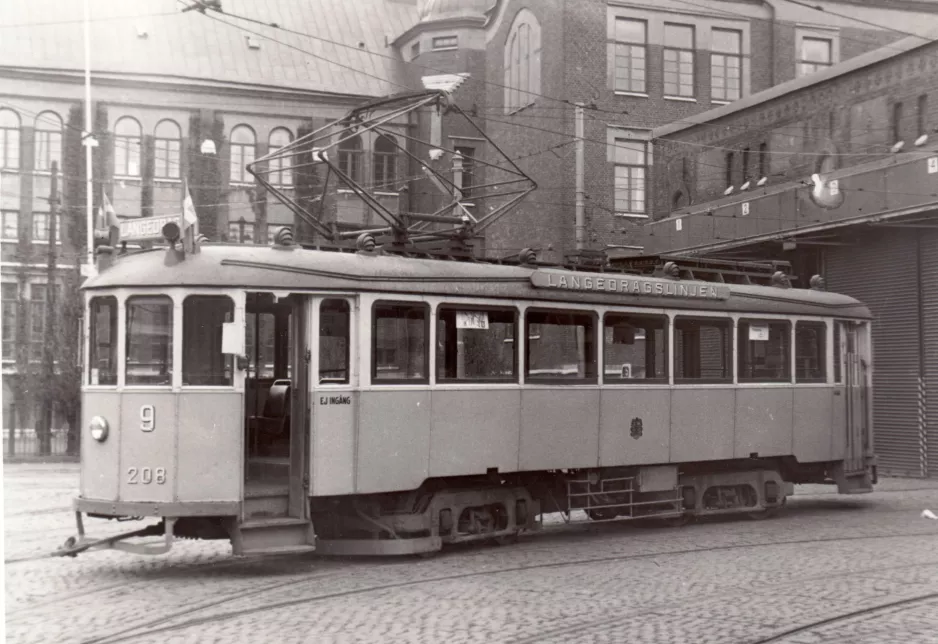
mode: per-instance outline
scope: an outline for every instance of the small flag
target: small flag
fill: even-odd
[[[938,515],[937,515],[928,509],[926,509],[921,513],[921,517],[934,520],[938,520]]]
[[[115,227],[119,228],[119,220],[115,210],[107,197],[106,192],[102,191],[103,202],[102,200],[103,208],[103,212],[104,224],[109,227]]]
[[[198,237],[199,232],[198,219],[195,207],[187,185],[185,187],[185,195],[183,213],[183,231],[193,225],[193,231],[194,237]]]

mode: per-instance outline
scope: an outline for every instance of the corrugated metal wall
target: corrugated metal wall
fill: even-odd
[[[928,477],[938,477],[938,232],[929,232],[921,236],[922,280],[922,294],[924,351],[927,432],[926,430],[927,473]]]
[[[882,228],[861,235],[855,245],[840,247],[827,247],[824,270],[828,290],[848,294],[866,303],[874,313],[873,334],[874,447],[882,474],[904,476],[925,476],[921,457],[920,412],[920,354],[922,347],[920,327],[919,298],[920,281],[916,231],[891,228]],[[934,286],[934,306],[938,309],[938,286]],[[932,323],[938,338],[938,318]],[[938,414],[938,390],[934,405]]]

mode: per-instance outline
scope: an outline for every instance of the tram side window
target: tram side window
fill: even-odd
[[[231,386],[233,382],[233,357],[222,352],[222,334],[223,324],[233,320],[234,305],[230,298],[225,296],[189,296],[183,302],[183,386]]]
[[[717,318],[696,318],[676,317],[674,324],[674,358],[675,382],[732,382],[732,325],[730,320]]]
[[[429,339],[429,310],[426,305],[411,303],[380,303],[375,305],[374,312],[372,351],[372,381],[383,383],[401,382],[412,383],[428,383],[429,361],[428,345]]]
[[[666,316],[606,314],[604,326],[604,374],[606,382],[668,382],[667,362],[667,334],[668,320]]]
[[[834,379],[835,383],[839,384],[842,383],[842,363],[843,359],[841,343],[842,339],[842,329],[843,323],[835,321],[833,329],[833,335]]]
[[[437,328],[437,381],[504,381],[515,382],[517,378],[515,347],[513,339],[515,335],[516,313],[511,310],[453,309],[445,308],[438,311]]]
[[[114,296],[92,298],[90,305],[90,340],[89,385],[113,386],[117,384],[117,364],[118,316],[117,301]]]
[[[790,382],[791,376],[790,355],[790,342],[791,326],[788,321],[748,320],[740,320],[738,328],[738,342],[739,380],[750,382]]]
[[[319,357],[319,383],[324,384],[349,384],[350,309],[348,301],[339,299],[329,299],[323,301],[320,308]]]
[[[171,385],[173,364],[173,304],[171,298],[164,296],[138,296],[127,299],[127,325],[125,379],[126,385]]]
[[[530,382],[543,381],[558,381],[595,382],[597,377],[597,364],[594,315],[588,313],[560,311],[528,311],[526,315],[526,380]]]
[[[796,382],[826,382],[826,324],[822,322],[801,322],[796,323],[795,332],[796,362]]]

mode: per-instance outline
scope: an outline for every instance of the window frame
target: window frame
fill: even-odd
[[[601,368],[603,385],[625,385],[630,386],[653,385],[669,385],[671,375],[671,317],[664,313],[653,313],[613,310],[606,310],[602,316],[602,363]],[[620,376],[607,376],[607,344],[605,337],[607,322],[610,317],[622,317],[652,319],[663,321],[663,348],[664,354],[663,363],[664,375],[651,378],[624,378]]]
[[[353,181],[360,182],[363,173],[364,146],[360,134],[344,138],[337,146],[337,163],[339,170],[346,174]]]
[[[524,344],[524,384],[539,384],[572,386],[595,385],[600,384],[599,374],[600,364],[600,351],[597,340],[597,331],[599,324],[600,317],[598,309],[555,308],[533,306],[524,308],[521,325]],[[586,364],[587,372],[584,378],[575,379],[546,376],[531,375],[530,342],[530,326],[529,317],[530,313],[553,315],[587,316],[590,320],[587,337],[592,337],[592,350],[586,352]]]
[[[372,177],[375,192],[385,192],[398,193],[397,183],[398,179],[398,149],[396,140],[393,136],[383,133],[375,138],[372,153]],[[387,145],[391,150],[379,147],[383,141],[387,141]]]
[[[509,312],[513,314],[512,331],[512,376],[508,378],[458,378],[440,377],[439,372],[441,355],[437,352],[437,346],[433,347],[435,352],[436,364],[435,382],[439,384],[518,384],[520,380],[520,359],[517,339],[519,335],[522,313],[518,307],[475,304],[448,303],[437,305],[433,321],[438,325],[442,321],[440,317],[441,312],[450,311],[479,311],[504,313]],[[439,333],[434,338],[439,342]]]
[[[229,168],[229,184],[243,186],[255,184],[254,177],[247,171],[246,166],[257,159],[257,134],[253,128],[243,123],[240,123],[231,128],[228,142],[229,152],[228,164]],[[251,134],[252,143],[241,143],[235,141],[235,132],[242,130]],[[237,157],[241,162],[235,174],[235,162]],[[251,160],[245,161],[249,156]]]
[[[347,388],[352,385],[352,344],[354,340],[354,309],[349,298],[341,296],[325,296],[317,300],[318,304],[316,318],[318,322],[316,346],[317,352],[317,362],[316,367],[317,371],[315,375],[317,387],[334,387]],[[345,359],[346,376],[344,382],[322,382],[322,318],[323,306],[328,302],[341,302],[345,304],[347,316]]]
[[[796,61],[796,78],[807,76],[832,66],[835,62],[835,42],[833,37],[827,37],[816,34],[799,34],[798,45],[798,55]],[[809,41],[826,43],[827,47],[828,61],[813,60],[806,57],[805,50],[805,43]]]
[[[8,108],[0,108],[0,115],[8,113],[11,114],[16,123],[15,128],[11,125],[4,125],[0,121],[0,169],[6,172],[14,172],[20,170],[21,154],[21,146],[22,120],[19,115],[15,110]]]
[[[143,138],[143,130],[139,120],[129,116],[121,116],[115,123],[113,134],[113,153],[114,177],[127,178],[135,180],[141,179],[142,175],[143,156],[142,152]],[[117,132],[122,123],[132,123],[136,130],[136,134],[122,134]],[[131,163],[136,163],[135,171],[131,172]]]
[[[523,8],[515,15],[505,41],[503,58],[504,76],[504,111],[508,114],[514,113],[534,104],[541,91],[541,77],[542,41],[540,24],[533,12],[527,8]]]
[[[648,219],[648,178],[650,166],[650,150],[649,141],[644,139],[622,138],[616,137],[613,141],[613,199],[615,216],[636,219]],[[618,157],[619,146],[626,147],[632,144],[638,144],[642,146],[642,153],[644,164],[621,162]],[[642,200],[642,206],[640,210],[634,208],[635,200],[633,193],[639,189],[634,188],[633,171],[641,170],[641,190],[644,196]],[[628,209],[624,210],[619,207],[620,201],[618,193],[623,190],[627,192]],[[625,178],[628,185],[624,188],[619,187],[619,180],[623,178],[619,176],[619,168],[625,168],[627,172]]]
[[[371,332],[370,363],[370,377],[372,386],[395,385],[409,385],[426,386],[430,384],[431,370],[430,352],[436,348],[430,345],[433,314],[430,306],[427,302],[411,300],[383,300],[376,300],[372,303],[369,323]],[[378,340],[377,325],[377,310],[382,307],[406,307],[412,309],[422,309],[424,313],[424,377],[419,379],[384,378],[378,379],[377,374],[377,344]]]
[[[233,355],[222,352],[224,366],[230,373],[230,379],[228,384],[187,384],[187,373],[186,369],[187,363],[186,304],[194,298],[203,299],[226,299],[230,305],[230,313],[231,319],[226,322],[233,322],[236,314],[235,300],[228,294],[186,293],[182,299],[180,304],[182,317],[181,336],[178,340],[181,346],[181,352],[180,387],[184,389],[234,389],[237,378],[235,372],[236,368]],[[220,343],[219,348],[224,348]]]
[[[5,330],[8,326],[4,324],[9,316],[11,321],[10,329],[11,333],[10,337],[0,337],[0,359],[4,362],[12,362],[16,360],[16,354],[17,334],[19,318],[22,313],[20,302],[20,290],[18,282],[6,282],[5,280],[0,288],[0,303],[2,303],[2,312],[3,318],[0,322],[0,326],[3,326]],[[2,296],[6,294],[8,285],[14,297],[8,298]],[[11,350],[9,356],[2,350],[6,349],[9,343]]]
[[[827,341],[828,325],[826,321],[822,320],[809,320],[799,319],[794,322],[793,329],[793,336],[794,356],[793,373],[795,384],[816,384],[827,383],[828,377],[827,357],[828,353],[827,348]],[[822,332],[818,334],[821,344],[819,355],[821,376],[799,376],[799,367],[798,360],[800,356],[798,342],[798,331],[801,326],[818,329]]]
[[[8,242],[19,242],[19,219],[20,212],[17,210],[9,210],[5,209],[0,212],[0,240]],[[12,224],[13,236],[7,236],[8,223],[12,220]]]
[[[96,295],[88,299],[87,309],[89,318],[88,325],[88,350],[87,369],[84,376],[89,387],[114,388],[118,387],[120,368],[119,352],[120,338],[120,302],[116,295]],[[94,341],[96,326],[95,303],[99,300],[112,300],[113,312],[111,319],[112,328],[111,357],[113,362],[114,380],[113,384],[102,384],[92,382],[92,371],[95,367],[97,354]]]
[[[155,181],[168,181],[177,182],[181,181],[182,132],[178,123],[171,119],[162,119],[154,129],[154,156],[153,175]],[[177,138],[170,138],[163,136],[159,136],[160,127],[165,124],[171,124],[176,130]]]
[[[696,48],[697,42],[695,25],[691,24],[665,22],[663,27],[662,64],[662,77],[663,97],[674,99],[695,99],[697,94],[696,83]],[[690,30],[691,42],[691,48],[668,45],[668,30],[670,26]],[[683,63],[680,58],[682,53],[690,53],[690,94],[685,94],[681,92],[682,85],[681,80],[682,74],[680,70]],[[668,74],[675,74],[677,92],[667,92]],[[676,52],[676,61],[667,61],[667,52]],[[678,65],[675,71],[668,70],[669,63]]]
[[[735,29],[720,27],[712,27],[711,32],[710,65],[710,92],[711,102],[720,103],[728,103],[741,99],[744,95],[744,32],[740,29]],[[716,49],[714,35],[719,32],[733,34],[738,44],[738,52],[730,52]],[[738,70],[736,96],[730,96],[728,82],[730,78],[729,70],[734,68],[728,64],[730,59],[735,59],[739,62],[735,70]],[[722,69],[724,73],[723,77],[724,83],[723,88],[718,88],[714,81],[717,75],[713,72],[717,69]],[[718,64],[716,58],[723,57],[722,63]],[[717,89],[723,92],[723,96],[717,96]]]
[[[271,184],[280,187],[292,187],[294,184],[294,175],[291,162],[285,157],[271,158],[268,162],[268,174]],[[271,130],[268,136],[268,149],[267,154],[269,155],[292,144],[294,140],[293,132],[284,126],[277,126]],[[274,145],[274,136],[279,133],[284,133],[287,138],[286,143]]]
[[[62,172],[63,150],[63,140],[64,122],[58,112],[47,110],[36,116],[34,135],[34,157],[33,170],[41,174],[51,173],[52,162],[57,162],[60,174]],[[49,115],[53,116],[58,120],[59,129],[53,129],[48,120],[42,120]]]
[[[793,366],[792,362],[794,325],[790,318],[773,318],[739,317],[736,324],[737,330],[736,365],[737,381],[740,384],[762,384],[789,385],[793,383]],[[743,376],[744,371],[742,361],[746,358],[751,372],[752,364],[751,356],[748,348],[751,340],[743,338],[743,326],[753,323],[769,325],[769,338],[766,343],[771,341],[772,325],[785,325],[787,342],[784,353],[784,371],[780,377],[771,379],[764,377]],[[748,350],[742,350],[744,341]]]
[[[648,62],[649,20],[622,16],[616,16],[613,28],[613,91],[618,94],[635,95],[647,98],[648,78]],[[617,25],[621,22],[632,22],[641,24],[644,35],[642,43],[619,39]],[[632,60],[641,60],[641,70],[642,74],[641,89],[635,89],[633,81],[634,72],[639,71],[637,66],[633,67]],[[627,87],[620,87],[619,69],[628,69]],[[641,48],[644,56],[634,57],[632,48]],[[620,55],[620,47],[628,47],[628,56]],[[620,58],[627,58],[628,62],[624,67],[619,65]]]
[[[436,36],[431,39],[431,49],[434,51],[439,51],[457,49],[459,45],[458,42],[458,34],[450,34],[442,36]]]
[[[688,314],[679,313],[671,315],[671,345],[672,349],[671,362],[671,369],[672,381],[674,385],[692,385],[709,384],[732,385],[736,384],[736,353],[734,344],[736,324],[733,318],[728,315],[716,315],[710,316],[696,315],[692,312]],[[707,323],[718,328],[725,328],[728,332],[725,345],[723,358],[727,367],[728,375],[721,378],[698,378],[682,377],[678,375],[677,361],[678,355],[677,347],[679,324],[683,321],[691,321],[701,323]],[[698,363],[699,361],[699,347],[698,349]]]
[[[176,300],[172,294],[164,292],[156,292],[152,293],[136,293],[123,298],[122,334],[124,350],[122,363],[120,367],[121,375],[119,381],[127,389],[143,388],[152,389],[174,389],[176,380],[175,357],[177,341],[176,334],[176,314],[175,310]],[[169,382],[164,384],[136,383],[130,383],[127,366],[131,355],[131,335],[129,327],[130,321],[129,309],[134,300],[164,298],[169,301],[170,309],[169,321],[171,342],[168,353]]]

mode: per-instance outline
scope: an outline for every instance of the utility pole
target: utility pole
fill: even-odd
[[[89,0],[84,0],[83,4],[84,14],[84,46],[85,78],[84,117],[85,125],[82,140],[85,150],[86,185],[86,254],[85,275],[90,276],[95,273],[94,254],[93,169],[92,156],[92,148],[98,145],[92,134],[93,122],[91,108],[90,37],[90,15]]]
[[[576,192],[575,213],[575,228],[576,248],[579,253],[585,249],[586,228],[585,219],[585,153],[584,130],[584,104],[578,102],[575,106],[575,136],[576,140],[575,157],[575,188]]]
[[[48,455],[51,451],[52,410],[54,399],[53,395],[55,374],[54,355],[55,334],[53,322],[55,314],[56,291],[55,286],[55,275],[57,260],[56,244],[57,238],[57,220],[59,215],[58,162],[53,161],[51,167],[51,184],[49,200],[48,248],[46,293],[43,347],[43,358],[40,399],[42,405],[39,429],[40,455]]]

